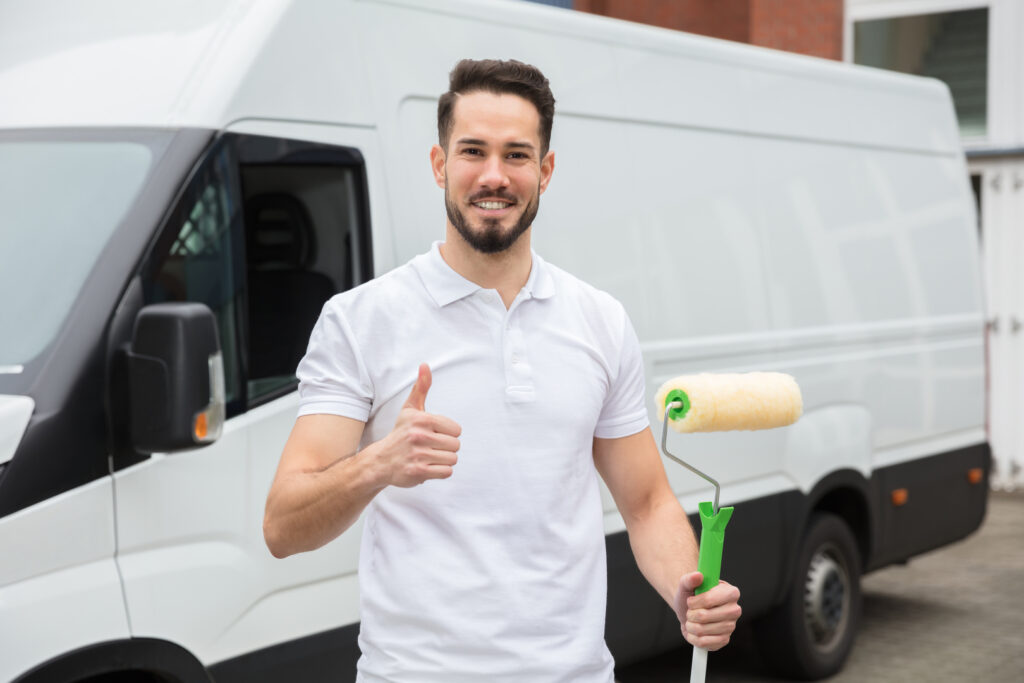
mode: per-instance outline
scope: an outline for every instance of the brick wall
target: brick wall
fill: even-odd
[[[750,43],[757,45],[838,60],[842,60],[843,0],[751,0]]]
[[[704,35],[838,60],[842,60],[843,0],[573,0],[577,10]]]

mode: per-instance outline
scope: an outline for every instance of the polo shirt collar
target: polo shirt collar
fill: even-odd
[[[482,288],[459,274],[450,267],[440,254],[440,240],[433,243],[430,251],[415,258],[412,263],[432,299],[441,307],[463,298]],[[548,266],[536,253],[531,250],[532,261],[530,275],[523,289],[529,298],[546,299],[555,294],[554,283]]]

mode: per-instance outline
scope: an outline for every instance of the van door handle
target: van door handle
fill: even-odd
[[[1015,317],[1011,317],[1011,333],[1015,334],[1021,329],[1022,325],[1021,321]]]
[[[999,326],[998,321],[998,317],[993,317],[987,321],[986,326],[989,331],[994,334],[998,332]]]

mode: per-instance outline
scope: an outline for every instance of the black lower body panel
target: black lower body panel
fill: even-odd
[[[356,663],[360,655],[357,643],[359,624],[352,624],[340,628],[276,645],[212,665],[209,669],[216,683],[278,683],[282,681],[293,681],[305,683],[351,683],[355,681]]]
[[[894,465],[876,470],[871,479],[870,485],[878,518],[876,545],[867,569],[873,570],[943,546],[965,537],[980,527],[986,515],[991,464],[991,452],[988,443],[983,443]],[[906,501],[901,506],[893,503],[892,492],[901,489],[906,491]],[[980,471],[980,478],[972,481],[970,474],[972,470]]]

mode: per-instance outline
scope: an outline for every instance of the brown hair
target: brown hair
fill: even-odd
[[[450,73],[449,90],[439,98],[437,116],[439,143],[446,151],[452,127],[454,105],[458,95],[478,91],[490,92],[496,94],[512,94],[524,98],[535,106],[540,116],[540,127],[541,155],[546,154],[550,143],[555,101],[547,79],[540,70],[533,66],[514,60],[478,60],[464,59],[457,63]]]

